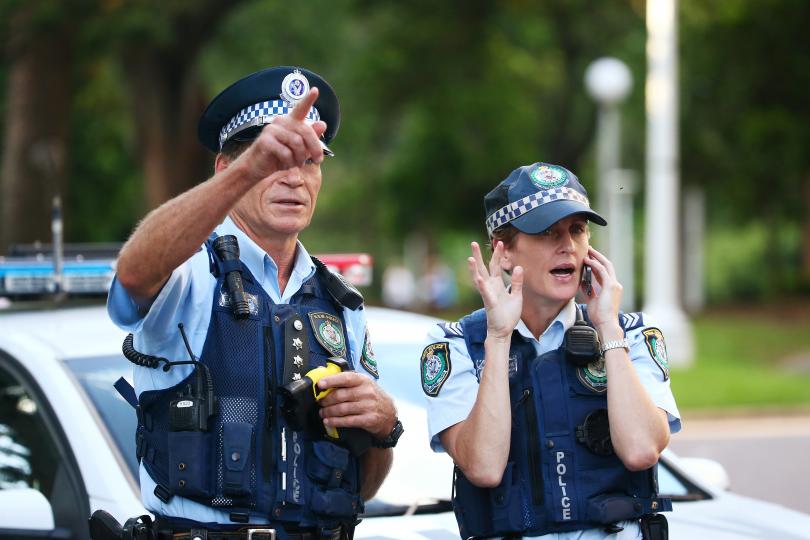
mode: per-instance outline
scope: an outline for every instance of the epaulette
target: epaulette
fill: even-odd
[[[620,313],[620,323],[625,332],[638,328],[644,325],[643,320],[643,312],[634,312],[632,313]]]
[[[438,325],[444,332],[446,337],[458,337],[463,338],[463,329],[460,322],[451,322],[449,323],[438,323]]]

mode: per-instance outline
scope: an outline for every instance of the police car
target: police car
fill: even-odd
[[[120,352],[124,334],[109,321],[103,306],[59,307],[45,306],[0,311],[0,538],[88,538],[87,518],[95,509],[104,508],[120,521],[145,512],[139,500],[133,432],[136,420],[131,408],[112,387],[119,376],[131,377],[131,368]],[[429,448],[422,391],[418,375],[418,362],[427,328],[436,322],[431,318],[405,312],[368,307],[368,320],[382,374],[381,383],[394,398],[406,430],[395,450],[394,467],[376,498],[367,503],[364,519],[358,527],[355,539],[445,540],[459,537],[450,503],[452,463],[446,455],[433,453]],[[810,538],[810,516],[767,503],[732,494],[719,487],[724,475],[715,462],[681,460],[669,452],[664,454],[659,472],[661,491],[673,497],[675,510],[668,515],[672,538]]]

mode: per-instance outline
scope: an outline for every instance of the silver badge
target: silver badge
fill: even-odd
[[[310,87],[309,83],[305,76],[297,69],[295,71],[289,74],[283,79],[281,91],[281,98],[292,104],[294,104],[304,98],[309,91]]]
[[[295,330],[300,331],[303,329],[303,325],[301,321],[299,320],[295,320],[293,324]]]

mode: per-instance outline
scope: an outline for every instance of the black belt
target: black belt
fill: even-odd
[[[204,529],[195,529],[171,532],[161,529],[158,534],[158,540],[281,540],[283,537],[281,533],[277,534],[275,529],[259,525],[254,527],[248,526],[232,531],[215,531]],[[342,528],[325,530],[311,530],[291,532],[286,532],[285,537],[289,540],[342,540],[350,537],[342,535]]]

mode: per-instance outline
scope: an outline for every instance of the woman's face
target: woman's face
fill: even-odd
[[[575,296],[579,286],[584,258],[588,252],[590,235],[587,220],[583,217],[575,214],[553,224],[549,229],[537,234],[529,234],[518,232],[510,247],[505,250],[504,270],[511,271],[517,264],[524,268],[524,294],[554,303],[566,302]]]

